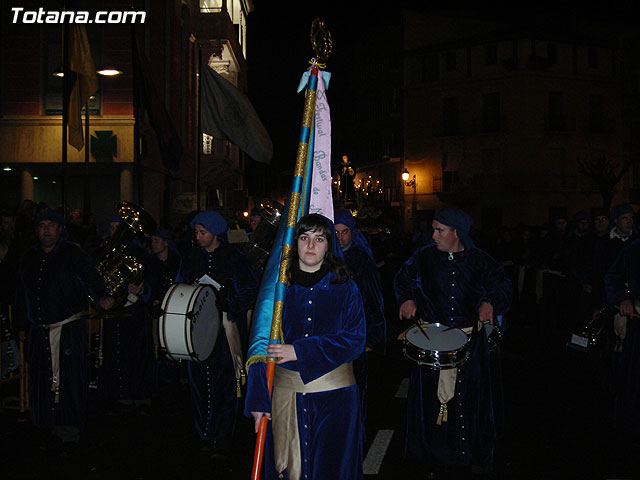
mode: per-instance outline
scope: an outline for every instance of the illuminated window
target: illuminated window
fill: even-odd
[[[222,10],[224,0],[200,0],[200,13],[220,13]]]

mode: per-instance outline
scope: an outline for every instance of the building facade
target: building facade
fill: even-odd
[[[637,118],[637,63],[632,59],[636,32],[585,23],[576,17],[569,17],[557,24],[518,23],[471,17],[405,12],[403,20],[404,145],[403,163],[414,183],[405,185],[405,224],[409,227],[416,218],[427,218],[445,205],[455,204],[467,209],[475,216],[478,226],[487,227],[543,224],[556,214],[572,216],[575,212],[603,206],[603,195],[597,183],[596,165],[610,165],[617,173],[629,167],[613,191],[613,202],[636,202],[638,161],[636,143],[639,132]]]
[[[100,219],[111,215],[118,200],[137,202],[162,225],[174,225],[197,208],[215,208],[230,216],[248,207],[244,184],[245,155],[231,143],[200,136],[198,118],[198,76],[200,62],[209,65],[242,91],[246,91],[246,20],[253,8],[251,0],[174,0],[156,3],[148,0],[67,3],[68,8],[88,11],[91,19],[100,10],[109,12],[111,18],[118,20],[117,12],[144,12],[144,21],[101,24],[90,22],[85,25],[95,66],[114,66],[123,73],[117,77],[100,77],[98,91],[89,103],[89,147],[79,151],[68,145],[65,163],[62,136],[63,80],[50,74],[63,63],[63,23],[30,23],[29,12],[48,12],[62,9],[62,2],[24,1],[17,23],[13,14],[3,15],[0,66],[3,72],[0,99],[0,161],[4,170],[0,171],[0,202],[3,207],[15,208],[20,200],[43,202],[54,208],[64,205],[67,210],[78,208]],[[183,151],[173,166],[164,161],[158,136],[174,130]],[[158,129],[157,109],[164,109],[172,129]],[[148,102],[141,101],[137,82],[146,82]],[[143,62],[134,63],[133,52],[137,41]]]

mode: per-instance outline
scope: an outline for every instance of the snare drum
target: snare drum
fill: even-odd
[[[162,303],[163,314],[159,320],[159,340],[161,348],[166,351],[168,357],[177,360],[187,360],[199,362],[205,362],[212,353],[219,332],[220,322],[214,290],[210,285],[194,285],[178,283],[173,285],[166,293]]]
[[[465,332],[458,328],[453,328],[437,323],[421,325],[429,338],[424,335],[417,325],[408,330],[403,340],[403,353],[409,359],[435,370],[452,369],[460,366],[469,358],[470,338]]]

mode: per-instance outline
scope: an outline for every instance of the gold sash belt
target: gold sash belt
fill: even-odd
[[[274,385],[272,397],[272,423],[276,469],[280,473],[287,469],[289,480],[299,480],[301,473],[301,455],[297,421],[296,400],[296,393],[315,393],[333,390],[355,385],[355,379],[351,363],[345,363],[324,375],[306,384],[302,382],[299,372],[275,366]]]
[[[437,426],[448,421],[448,414],[447,403],[454,397],[458,368],[455,368],[440,370],[437,392],[437,396],[441,404],[439,413],[436,422]],[[474,327],[469,327],[461,329],[468,335],[471,335]],[[483,326],[481,322],[477,322],[477,331],[481,330]]]
[[[49,340],[51,352],[52,380],[51,391],[55,392],[54,403],[59,404],[59,393],[60,379],[59,377],[60,369],[59,350],[62,327],[67,324],[84,317],[85,311],[79,312],[64,320],[53,324],[43,325],[43,327],[49,329]]]

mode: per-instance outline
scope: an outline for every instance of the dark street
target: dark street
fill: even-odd
[[[611,401],[603,387],[596,355],[570,349],[554,334],[551,326],[541,317],[538,328],[521,326],[514,317],[501,343],[504,396],[504,432],[496,445],[493,477],[503,479],[577,478],[584,479],[637,479],[639,447],[625,444],[610,433]],[[131,414],[105,415],[94,393],[90,398],[90,414],[79,451],[69,458],[40,451],[38,438],[27,421],[21,421],[16,410],[5,410],[2,415],[2,453],[3,477],[12,479],[56,477],[97,479],[220,478],[249,479],[254,444],[253,425],[248,419],[241,419],[233,456],[229,461],[212,460],[207,452],[200,451],[200,444],[192,424],[187,386],[178,384],[165,384],[154,399],[150,417]],[[406,386],[411,364],[402,355],[400,342],[393,340],[401,329],[391,311],[394,306],[390,302],[388,315],[389,329],[389,354],[382,360],[373,358],[371,365],[365,472],[370,479],[424,478],[424,472],[402,461]],[[389,439],[377,453],[369,452],[375,437]],[[10,392],[11,386],[3,386],[3,392]]]

